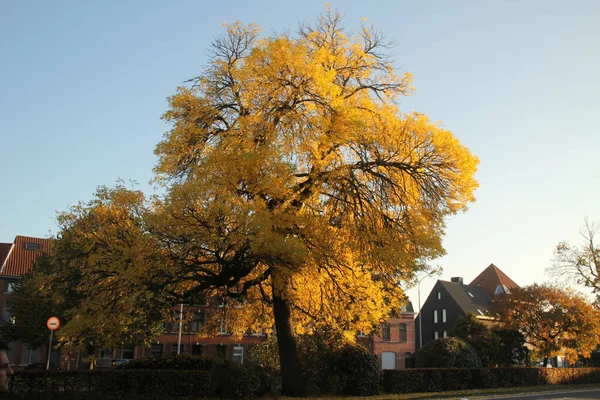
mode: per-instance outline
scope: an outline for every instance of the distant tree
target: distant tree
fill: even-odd
[[[498,347],[496,351],[496,355],[495,364],[499,366],[529,366],[530,362],[530,351],[526,345],[526,340],[523,334],[517,330],[505,328],[499,325],[494,325],[491,329],[492,333],[498,338],[497,341]]]
[[[141,192],[128,189],[121,183],[112,188],[100,187],[91,201],[79,204],[58,215],[59,234],[53,241],[52,254],[38,259],[32,273],[24,276],[9,300],[9,307],[15,319],[13,324],[3,324],[1,328],[6,337],[13,339],[22,338],[26,343],[35,346],[45,342],[48,332],[45,326],[47,318],[54,315],[60,318],[61,326],[55,333],[59,345],[70,350],[86,350],[91,354],[97,348],[112,348],[133,343],[137,344],[148,343],[160,333],[165,316],[171,314],[171,307],[177,296],[166,288],[158,292],[155,285],[160,284],[160,253],[155,240],[147,232],[144,227],[145,199]],[[148,269],[153,269],[153,276],[148,273]]]
[[[513,329],[507,329],[495,323],[491,325],[481,322],[474,314],[470,314],[465,317],[459,319],[449,333],[450,336],[459,338],[470,344],[477,352],[481,359],[482,365],[485,367],[497,366],[526,365],[529,359],[529,351],[525,345],[525,339],[521,333]]]
[[[450,337],[433,340],[417,350],[415,354],[415,368],[479,368],[482,366],[480,358],[474,348],[468,343],[461,339],[454,337]]]
[[[471,345],[475,350],[479,356],[484,367],[495,366],[499,349],[499,339],[491,330],[488,325],[481,322],[473,314],[469,314],[465,317],[458,320],[448,334],[452,337],[456,337],[463,340]]]
[[[578,247],[567,242],[562,242],[558,244],[554,253],[555,255],[554,264],[547,270],[552,276],[573,281],[585,287],[591,288],[596,296],[598,302],[600,302],[600,247],[598,243],[595,239],[600,231],[600,223],[590,221],[586,218],[580,232],[583,242]]]
[[[534,285],[513,289],[510,295],[503,295],[498,297],[493,307],[500,316],[501,321],[506,328],[519,330],[534,349],[537,355],[543,358],[546,367],[549,357],[561,354],[572,360],[576,360],[579,354],[588,357],[600,341],[600,316],[597,310],[579,294],[551,286],[534,284]]]

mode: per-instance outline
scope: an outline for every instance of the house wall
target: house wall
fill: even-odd
[[[416,349],[435,339],[435,332],[438,332],[438,337],[442,339],[444,330],[449,333],[457,320],[466,315],[438,280],[421,308],[421,311],[415,321],[416,326],[417,344]],[[423,344],[419,343],[419,318],[423,318],[421,323],[423,332],[422,336]],[[437,310],[438,322],[434,323],[434,311]],[[446,322],[443,322],[443,310],[446,309]],[[438,300],[438,293],[441,295]]]
[[[406,363],[406,359],[414,353],[415,349],[415,343],[416,333],[415,328],[414,313],[404,313],[398,318],[390,318],[387,322],[390,328],[390,334],[389,341],[384,341],[383,332],[383,326],[377,335],[373,335],[372,342],[372,351],[379,363],[380,367],[384,368],[383,361],[383,352],[390,352],[395,354],[395,369],[403,369],[407,367]],[[407,332],[407,341],[400,341],[400,324],[406,324]]]

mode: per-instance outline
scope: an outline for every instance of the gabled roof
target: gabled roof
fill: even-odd
[[[31,272],[34,261],[41,255],[50,253],[51,249],[51,240],[47,239],[21,236],[16,236],[14,243],[10,247],[9,251],[4,259],[0,268],[0,276],[11,276],[16,277]],[[0,256],[4,247],[0,247]]]
[[[491,301],[490,297],[482,287],[465,285],[457,282],[451,282],[438,280],[439,284],[443,286],[450,295],[465,314],[473,313],[475,315],[488,315],[487,308]]]
[[[509,293],[511,289],[520,287],[516,283],[497,267],[492,263],[473,280],[469,285],[472,286],[478,286],[483,288],[491,298],[499,294]]]

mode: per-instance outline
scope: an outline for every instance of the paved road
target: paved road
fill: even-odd
[[[475,399],[511,400],[519,399],[530,400],[560,399],[567,399],[571,400],[578,399],[600,399],[600,389],[590,389],[588,390],[578,390],[556,391],[539,394],[534,393],[520,394],[508,395],[501,397],[472,397]]]

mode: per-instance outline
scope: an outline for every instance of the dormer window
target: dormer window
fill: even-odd
[[[36,251],[41,251],[42,248],[40,243],[26,242],[25,241],[24,246],[25,250]]]

